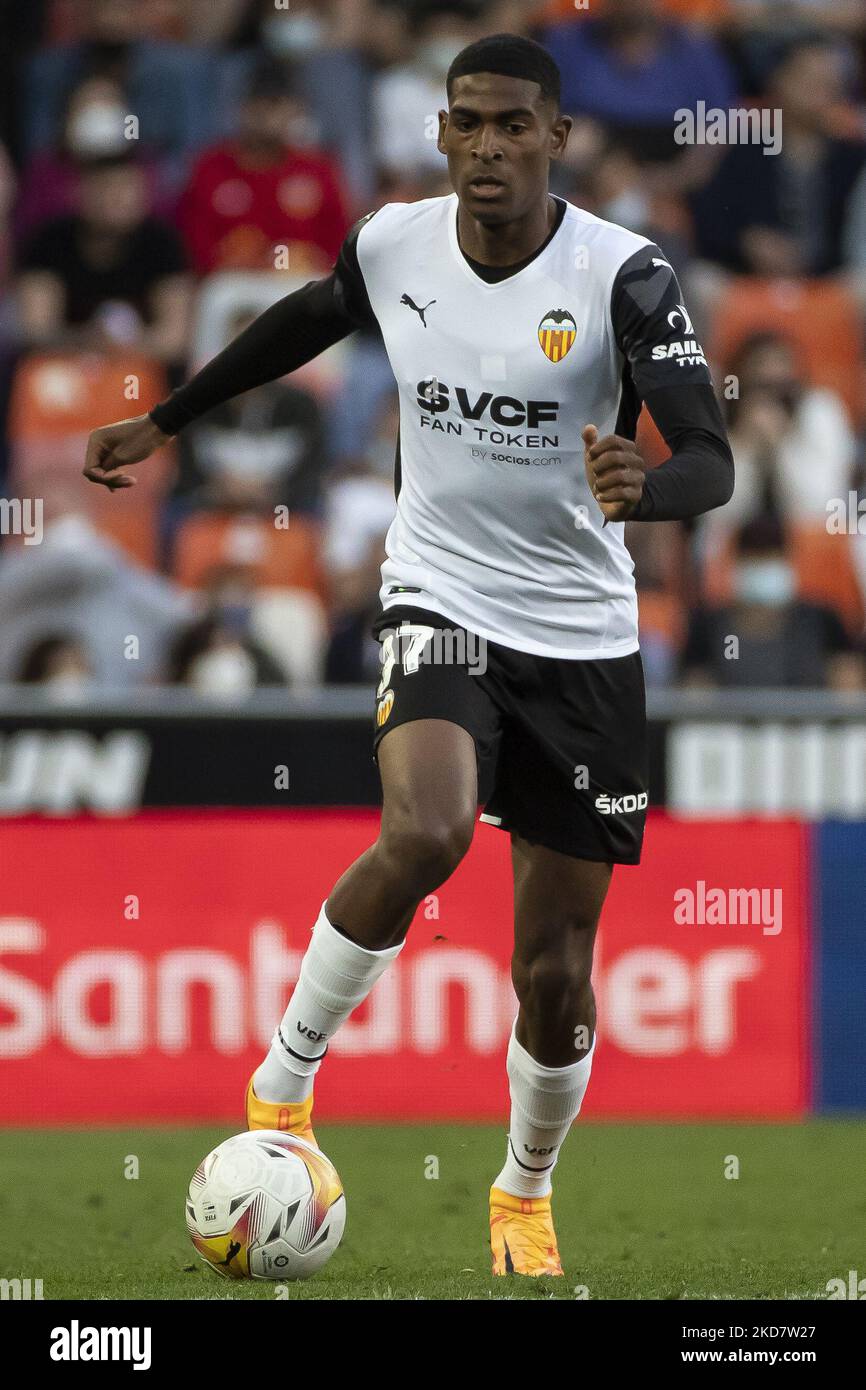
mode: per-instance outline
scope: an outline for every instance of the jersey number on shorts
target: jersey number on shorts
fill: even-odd
[[[394,665],[400,664],[405,674],[409,675],[418,671],[423,651],[426,645],[432,640],[436,630],[433,626],[403,623],[397,631],[388,633],[382,644],[382,676],[377,692],[377,698],[381,698],[389,685]],[[399,653],[394,647],[399,642]]]

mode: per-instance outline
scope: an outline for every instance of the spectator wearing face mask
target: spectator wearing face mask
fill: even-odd
[[[838,614],[830,608],[797,597],[795,574],[786,545],[785,531],[777,518],[767,514],[742,527],[736,538],[732,601],[726,604],[696,609],[691,618],[680,668],[684,684],[728,688],[802,688],[859,689],[864,685],[863,654],[855,649]]]
[[[252,74],[241,110],[236,136],[204,153],[181,200],[180,223],[195,270],[202,275],[221,269],[276,269],[276,247],[288,246],[290,269],[300,256],[314,269],[325,270],[335,261],[349,224],[339,173],[333,161],[320,152],[295,144],[293,137],[305,120],[305,106],[286,68],[271,62],[263,64]]]
[[[285,675],[267,653],[249,638],[242,637],[219,621],[217,616],[207,616],[184,632],[172,651],[168,672],[168,683],[178,685],[184,685],[204,696],[232,701],[241,700],[261,686],[286,686]]]
[[[253,0],[230,40],[234,52],[228,58],[232,73],[231,91],[225,107],[233,124],[251,71],[264,55],[290,69],[310,114],[308,143],[329,152],[341,164],[355,205],[364,210],[376,187],[369,131],[370,88],[379,13],[379,0],[293,0],[288,7],[276,7],[273,0]]]
[[[415,52],[410,62],[385,71],[375,79],[373,91],[373,141],[377,165],[389,179],[423,178],[431,174],[445,174],[445,161],[437,146],[438,125],[437,113],[443,107],[445,78],[452,61],[463,48],[479,37],[481,30],[477,18],[484,12],[481,6],[456,3],[452,0],[427,0],[413,13],[415,20]]]
[[[121,86],[128,96],[128,110],[138,117],[143,137],[165,162],[174,182],[181,180],[192,154],[216,136],[221,128],[221,94],[225,59],[219,50],[154,39],[148,34],[148,16],[141,0],[80,0],[81,37],[74,42],[40,49],[31,60],[26,73],[25,145],[29,155],[56,150],[61,135],[69,92],[88,77],[106,77]]]
[[[162,217],[169,217],[174,209],[175,201],[158,161],[139,138],[131,139],[129,102],[120,86],[108,77],[90,77],[70,91],[64,116],[62,133],[56,149],[39,152],[24,166],[15,213],[15,234],[20,245],[40,225],[51,218],[74,213],[79,197],[82,165],[94,160],[133,155],[145,178],[145,195],[148,211]]]
[[[664,246],[665,256],[679,275],[690,257],[688,243],[678,205],[673,206],[657,192],[647,167],[634,157],[627,145],[616,139],[602,138],[599,146],[587,164],[574,190],[565,190],[567,196],[584,208],[607,221],[613,222]]]
[[[251,573],[243,567],[228,565],[215,568],[207,582],[204,614],[179,633],[169,653],[167,671],[168,683],[186,685],[206,696],[240,700],[259,686],[285,686],[288,682],[286,671],[254,633],[256,592]]]

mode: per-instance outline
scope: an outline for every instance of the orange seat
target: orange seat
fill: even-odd
[[[183,523],[176,536],[173,569],[175,579],[185,587],[196,588],[206,583],[209,573],[220,566],[237,565],[252,568],[258,585],[281,588],[305,589],[324,598],[325,587],[321,564],[319,526],[306,518],[292,516],[286,529],[278,528],[272,520],[258,516],[209,512],[193,516]]]
[[[822,523],[808,525],[802,524],[791,528],[791,551],[797,574],[799,594],[803,598],[829,606],[836,610],[853,633],[862,632],[864,623],[864,605],[863,596],[851,552],[851,538],[847,535],[830,534]]]
[[[111,505],[119,500],[117,496],[113,497],[106,490],[91,515],[92,520],[102,534],[122,548],[130,558],[147,569],[158,569],[158,521],[157,508],[152,505],[137,505]]]
[[[866,400],[866,365],[863,358],[861,319],[854,298],[842,284],[823,280],[765,280],[742,276],[729,283],[716,310],[710,347],[713,360],[726,366],[746,339],[756,334],[775,332],[798,346],[810,384],[831,388],[843,398],[854,420],[863,423]]]
[[[162,366],[134,353],[113,354],[46,352],[26,357],[16,369],[10,404],[9,428],[12,450],[11,481],[18,494],[44,497],[47,517],[74,510],[85,513],[95,525],[141,563],[152,566],[156,558],[156,515],[174,468],[174,449],[171,444],[136,469],[137,486],[128,492],[113,493],[92,485],[82,475],[87,438],[92,428],[145,411],[168,390]]]
[[[795,569],[798,595],[804,599],[830,607],[837,612],[853,635],[862,632],[866,615],[863,595],[851,551],[850,536],[829,533],[821,522],[793,524],[789,529],[789,557]],[[702,590],[705,601],[715,605],[731,601],[734,557],[731,538],[727,538],[709,560],[705,570]]]
[[[101,424],[141,413],[166,394],[166,379],[162,367],[150,359],[135,353],[58,352],[35,353],[25,358],[17,367],[10,409],[10,429],[13,439],[57,438],[88,431]]]

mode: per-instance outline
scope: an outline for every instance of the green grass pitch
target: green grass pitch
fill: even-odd
[[[430,1125],[317,1125],[318,1139],[339,1169],[347,1192],[348,1220],[343,1244],[326,1270],[307,1283],[282,1286],[288,1299],[348,1299],[575,1298],[584,1285],[591,1299],[826,1298],[826,1281],[866,1267],[863,1240],[866,1192],[861,1181],[866,1122],[820,1120],[797,1125],[740,1124],[660,1125],[579,1123],[572,1132],[556,1175],[555,1214],[566,1277],[562,1280],[495,1279],[489,1275],[486,1192],[501,1163],[504,1136],[502,1126]],[[189,1177],[203,1155],[230,1132],[227,1128],[0,1132],[0,1277],[42,1279],[44,1299],[274,1299],[272,1284],[221,1280],[202,1265],[185,1236],[183,1200]],[[739,1159],[739,1179],[724,1178],[727,1156]],[[138,1160],[138,1179],[123,1177],[131,1154]]]

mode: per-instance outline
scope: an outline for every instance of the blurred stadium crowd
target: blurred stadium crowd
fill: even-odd
[[[34,0],[4,4],[0,94],[0,372],[2,403],[0,496],[44,499],[42,543],[9,533],[0,538],[0,682],[38,681],[62,697],[91,689],[179,682],[211,695],[239,696],[256,686],[369,681],[378,655],[368,632],[392,502],[397,407],[387,359],[377,337],[357,335],[290,379],[252,392],[194,424],[140,474],[132,494],[105,494],[80,478],[88,429],[149,408],[268,304],[329,267],[351,222],[377,205],[450,192],[434,132],[446,71],[457,51],[480,34],[510,29],[543,39],[562,65],[565,109],[576,119],[567,162],[555,170],[554,192],[659,242],[676,268],[725,407],[738,473],[732,504],[695,524],[627,528],[639,582],[643,652],[651,685],[863,687],[866,538],[864,471],[866,255],[866,4],[861,0],[294,0]],[[743,106],[782,113],[782,150],[769,156],[759,144],[678,144],[675,111]],[[651,459],[666,454],[649,421],[641,436]]]

